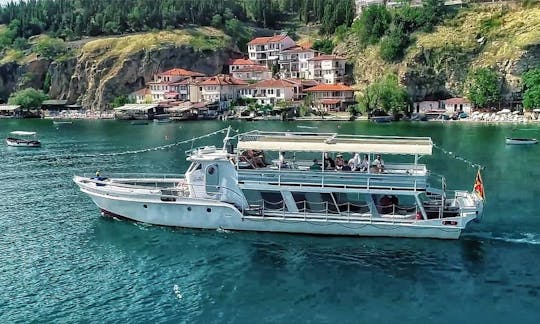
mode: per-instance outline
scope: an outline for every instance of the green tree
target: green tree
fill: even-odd
[[[325,54],[332,54],[334,47],[332,40],[328,39],[323,39],[319,40],[315,40],[312,47],[314,50],[319,51]]]
[[[389,27],[391,22],[391,15],[385,6],[379,5],[369,5],[367,8],[363,9],[359,18],[353,24],[353,29],[359,38],[361,46],[376,44],[385,33]]]
[[[222,26],[223,20],[222,16],[220,14],[216,14],[212,17],[211,22],[211,26],[215,27],[216,28],[220,28]]]
[[[526,89],[530,89],[535,87],[540,86],[540,67],[539,67],[529,70],[522,75],[522,82],[525,88]]]
[[[124,95],[116,97],[115,97],[111,103],[111,107],[114,108],[119,107],[124,105],[129,104],[135,103],[135,100],[128,97]]]
[[[528,71],[522,75],[522,81],[524,89],[523,101],[523,105],[525,109],[530,110],[540,108],[540,67]]]
[[[47,100],[47,95],[43,93],[43,91],[30,88],[24,89],[11,94],[8,100],[8,103],[14,105],[19,105],[25,109],[36,109],[40,108],[44,100]]]
[[[487,68],[479,68],[470,71],[467,78],[468,80],[468,98],[472,103],[478,107],[485,107],[496,104],[500,99],[500,93],[498,77],[496,72]]]
[[[39,39],[32,49],[33,52],[43,57],[50,59],[54,59],[66,53],[67,53],[67,48],[65,44],[61,39],[48,37],[49,36],[44,36]]]
[[[408,94],[403,86],[399,85],[397,76],[394,74],[387,74],[381,79],[368,86],[360,97],[359,102],[360,108],[370,114],[376,111],[382,111],[386,113],[397,114],[398,112],[407,110],[410,102],[410,99]]]
[[[381,40],[380,51],[381,58],[388,62],[393,62],[398,61],[402,59],[406,48],[409,44],[410,40],[408,35],[404,33],[403,29],[398,26],[392,26],[388,35]]]

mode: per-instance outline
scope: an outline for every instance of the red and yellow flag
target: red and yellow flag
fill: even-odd
[[[478,169],[473,189],[474,193],[475,192],[483,199],[485,199],[485,195],[483,181],[481,176],[480,169]]]

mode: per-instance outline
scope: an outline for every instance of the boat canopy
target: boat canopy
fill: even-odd
[[[22,131],[14,131],[10,132],[10,134],[22,136],[29,136],[36,135],[36,132]]]
[[[238,135],[238,150],[247,150],[251,149],[256,150],[279,151],[310,152],[355,152],[389,154],[424,155],[431,155],[433,144],[430,137],[407,137],[385,136],[345,135],[334,133],[315,133],[293,132],[268,132],[252,131]]]

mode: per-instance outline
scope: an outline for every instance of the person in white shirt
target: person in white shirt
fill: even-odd
[[[287,162],[285,160],[285,152],[281,152],[280,150],[279,155],[279,159],[278,157],[279,162],[277,163],[279,163],[279,167],[282,168],[287,168]]]
[[[377,172],[382,173],[384,170],[384,162],[380,155],[377,155],[375,160],[373,161],[373,165],[376,169]]]
[[[365,156],[364,154],[364,158],[361,162],[360,167],[360,171],[363,172],[367,172],[369,169],[369,159],[367,153]]]

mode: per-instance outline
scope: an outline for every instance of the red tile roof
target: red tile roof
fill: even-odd
[[[327,91],[354,91],[352,88],[342,84],[320,84],[305,90],[308,92]]]
[[[295,46],[282,51],[283,52],[293,52],[297,53],[298,52],[302,52],[311,51],[316,52],[316,51],[310,48],[302,46],[297,45]]]
[[[272,79],[268,80],[263,80],[249,86],[249,88],[292,88],[296,85],[294,83],[283,79]]]
[[[249,59],[240,58],[238,59],[231,59],[228,64],[231,65],[257,65],[257,63]]]
[[[320,101],[320,103],[325,104],[334,105],[339,103],[342,101],[339,99],[324,99]]]
[[[276,43],[281,41],[287,37],[289,37],[286,35],[276,35],[278,36],[264,37],[259,37],[252,39],[249,43],[248,41],[248,45],[261,45],[271,43]]]
[[[133,93],[133,94],[141,96],[145,96],[147,94],[151,94],[151,91],[150,90],[146,88],[143,88],[138,90],[134,92]]]
[[[455,97],[457,98],[452,98],[445,100],[445,104],[468,104],[471,102],[467,99],[465,98]]]
[[[260,65],[255,65],[251,66],[245,66],[235,70],[232,72],[266,72],[270,71],[266,66]]]
[[[197,72],[187,70],[179,68],[175,68],[163,72],[158,75],[173,76],[177,76],[196,77],[200,77],[205,76],[204,74]]]
[[[332,60],[346,60],[346,58],[341,57],[334,55],[318,55],[320,56],[316,56],[308,60],[309,61],[315,61]]]
[[[218,75],[211,77],[207,78],[200,83],[202,85],[247,85],[248,83],[242,80],[237,79],[228,75]]]

